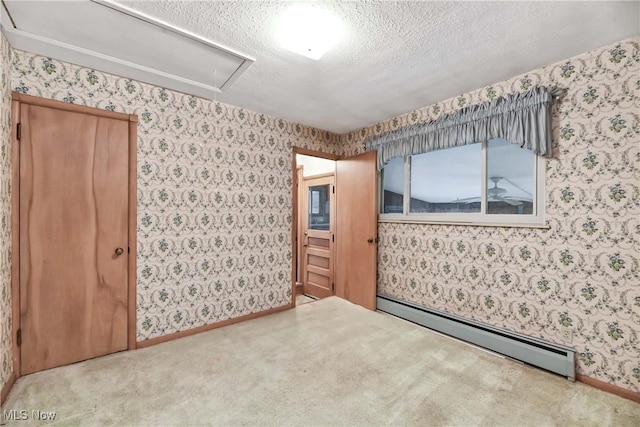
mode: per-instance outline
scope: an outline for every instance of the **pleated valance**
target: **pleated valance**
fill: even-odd
[[[377,150],[377,166],[380,171],[391,158],[422,153],[475,143],[495,138],[501,138],[530,150],[542,156],[552,156],[551,123],[551,114],[550,107],[553,96],[559,94],[557,90],[541,87],[535,87],[528,91],[509,95],[487,102],[470,106],[428,122],[400,129],[370,138],[366,142],[366,150]]]

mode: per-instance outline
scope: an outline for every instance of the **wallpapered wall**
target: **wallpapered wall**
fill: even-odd
[[[291,252],[292,145],[333,153],[337,148],[337,135],[216,102],[209,101],[20,51],[13,51],[12,86],[17,92],[115,111],[137,114],[139,118],[138,137],[138,218],[137,337],[140,341],[285,305],[291,302]]]
[[[12,372],[11,324],[11,209],[10,191],[11,179],[11,151],[10,147],[11,129],[10,123],[11,119],[11,95],[10,74],[11,66],[10,47],[8,42],[0,30],[0,387],[4,387]]]
[[[387,223],[379,223],[379,268],[378,291],[384,294],[454,313],[521,333],[561,343],[560,331],[563,324],[574,329],[573,344],[578,353],[577,372],[635,391],[640,391],[640,347],[638,343],[640,313],[640,38],[633,38],[374,125],[342,136],[346,152],[353,154],[364,150],[363,143],[367,136],[436,118],[471,104],[483,102],[505,94],[526,90],[533,85],[557,86],[568,89],[568,94],[553,108],[554,158],[546,161],[546,218],[549,230],[518,228],[480,227]]]
[[[638,37],[341,136],[294,124],[224,104],[209,101],[15,50],[9,64],[9,45],[0,37],[2,56],[0,73],[1,97],[0,215],[2,219],[0,257],[2,386],[10,374],[9,209],[9,74],[14,91],[138,115],[138,341],[286,304],[290,301],[291,145],[346,155],[362,152],[365,137],[437,117],[462,107],[539,84],[564,86],[569,92],[553,110],[555,157],[547,162],[547,192],[546,214],[550,230],[379,223],[379,292],[557,342],[562,324],[574,328],[574,343],[579,353],[578,372],[636,391],[640,389],[640,368],[637,326],[640,322],[640,117],[640,61]]]

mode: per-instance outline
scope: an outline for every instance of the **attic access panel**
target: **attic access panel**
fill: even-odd
[[[254,59],[195,35],[108,0],[74,1],[31,1],[3,0],[10,16],[3,9],[2,24],[6,35],[14,48],[20,49],[84,66],[207,98],[225,89],[245,70],[253,63]]]

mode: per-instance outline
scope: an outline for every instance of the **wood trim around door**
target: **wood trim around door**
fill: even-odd
[[[128,235],[128,349],[133,350],[137,348],[137,123],[138,119],[136,115],[129,115],[129,202]]]
[[[302,241],[302,216],[298,215],[297,217],[293,217],[293,221],[295,221],[297,229],[295,250],[296,254],[296,258],[294,260],[294,265],[296,269],[296,294],[303,294],[302,283],[303,279],[301,263],[302,257],[302,246],[297,243]],[[301,184],[304,178],[304,170],[303,166],[297,166],[296,181],[294,184],[294,192],[296,193],[298,204],[299,204],[302,199],[302,190],[303,186]],[[300,206],[298,205],[298,212],[300,211]]]
[[[16,381],[20,376],[21,369],[20,362],[20,348],[17,344],[17,333],[20,328],[20,233],[20,153],[17,126],[21,110],[21,103],[107,118],[129,121],[129,171],[128,182],[129,192],[128,245],[129,249],[128,258],[128,304],[127,346],[129,350],[137,349],[136,334],[136,310],[137,238],[136,234],[137,224],[137,115],[120,113],[48,99],[26,95],[12,91],[11,150],[12,173],[11,218],[12,235],[11,280],[12,310],[12,336],[13,374]]]
[[[127,121],[138,122],[137,116],[124,113],[115,112],[91,107],[74,104],[56,100],[27,95],[14,91],[12,94],[12,100],[27,104],[32,105],[85,114],[90,114],[90,115]]]
[[[292,149],[292,222],[291,237],[292,258],[291,273],[291,288],[292,296],[291,307],[295,307],[296,303],[296,283],[298,256],[297,249],[298,221],[298,205],[299,201],[298,190],[298,185],[299,187],[296,155],[299,154],[323,158],[335,161],[341,158],[336,155],[294,146]]]
[[[304,155],[332,160],[337,160],[341,157],[333,154],[302,148],[293,146],[293,153],[296,154]]]
[[[14,381],[19,378],[21,370],[20,357],[20,349],[17,343],[17,335],[20,324],[20,277],[19,273],[20,269],[19,257],[20,251],[20,236],[19,232],[20,228],[20,160],[19,143],[17,137],[16,117],[20,117],[20,102],[14,99],[12,100],[11,121],[11,151],[12,183],[11,187],[12,191],[11,198],[11,229],[12,235],[11,246],[11,287],[12,309],[12,328],[11,335],[12,339],[13,371]]]

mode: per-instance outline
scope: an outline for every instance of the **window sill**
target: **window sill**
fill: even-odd
[[[451,221],[430,220],[428,219],[408,218],[379,218],[378,223],[403,223],[416,224],[435,225],[458,226],[490,227],[513,228],[522,228],[543,229],[547,230],[551,228],[548,224],[532,223],[528,223],[524,222],[520,223],[498,222],[494,223],[488,222]]]

